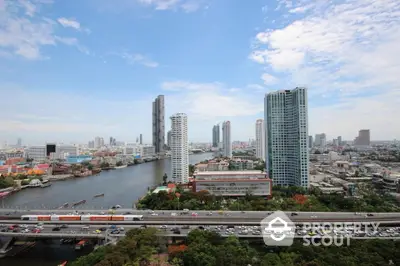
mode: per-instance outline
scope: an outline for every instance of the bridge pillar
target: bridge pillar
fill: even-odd
[[[8,246],[13,242],[14,238],[15,237],[4,237],[0,243],[0,258],[4,258],[6,256],[7,252],[11,250],[13,248]]]

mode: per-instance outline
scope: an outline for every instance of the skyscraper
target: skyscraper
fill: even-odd
[[[140,134],[139,139],[139,144],[142,145],[143,143],[143,138],[142,134]]]
[[[155,152],[158,153],[162,153],[164,149],[165,139],[165,118],[164,95],[159,95],[155,100],[152,105],[152,131],[153,137],[152,141],[155,148]]]
[[[178,113],[170,116],[171,122],[171,177],[178,182],[184,183],[188,183],[189,169],[189,163],[188,130],[188,126],[187,115],[183,113]]]
[[[256,134],[256,157],[260,159],[265,160],[265,133],[264,120],[262,119],[258,119],[256,122],[256,128],[255,126]]]
[[[287,185],[301,186],[307,188],[309,184],[309,173],[308,134],[308,107],[307,92],[306,88],[296,88],[292,90],[283,90],[270,93],[266,95],[264,106],[266,129],[266,149],[267,153],[266,164],[266,168],[275,185],[289,186]]]
[[[315,146],[321,147],[324,148],[326,147],[326,134],[324,133],[319,133],[321,134],[316,134],[315,137]]]
[[[171,145],[171,131],[170,129],[167,133],[167,145],[170,149]]]
[[[363,129],[359,130],[359,135],[355,138],[354,145],[357,146],[370,146],[370,130],[368,129]]]
[[[313,138],[311,135],[307,137],[309,138],[308,142],[308,146],[310,149],[313,148]]]
[[[220,140],[220,128],[219,124],[213,126],[212,135],[212,147],[213,147],[217,148],[219,144]]]
[[[17,140],[17,147],[22,147],[22,140],[23,139],[19,138]]]
[[[232,151],[231,132],[231,125],[230,121],[225,121],[222,126],[223,144],[223,156],[231,158],[232,156]]]

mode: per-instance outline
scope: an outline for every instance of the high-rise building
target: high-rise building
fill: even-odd
[[[355,138],[354,143],[355,146],[370,146],[370,130],[368,129],[360,129],[359,132],[358,136]]]
[[[266,128],[266,168],[270,178],[272,178],[274,185],[288,186],[289,185],[300,186],[307,188],[309,184],[309,163],[308,140],[308,111],[307,88],[296,88],[292,90],[283,90],[274,92],[267,94],[264,100],[264,108]]]
[[[165,118],[164,95],[159,95],[155,100],[152,105],[152,131],[153,137],[152,141],[155,148],[155,152],[158,153],[163,153],[164,149],[165,139]]]
[[[256,157],[260,159],[265,160],[265,131],[264,120],[262,119],[258,119],[256,122],[256,145],[255,143],[256,149]]]
[[[337,138],[338,142],[338,146],[342,146],[343,144],[342,140],[342,136],[338,136]]]
[[[309,138],[308,142],[308,146],[310,149],[313,148],[313,138],[311,135],[307,137]]]
[[[315,146],[325,148],[326,146],[326,134],[324,133],[319,133],[321,134],[316,134],[315,137]]]
[[[167,145],[170,149],[171,145],[171,139],[172,133],[171,135],[171,131],[170,129],[167,133]]]
[[[17,147],[22,147],[22,140],[23,139],[19,138],[17,140]]]
[[[220,128],[219,124],[215,125],[214,124],[212,131],[212,147],[217,148],[220,142]]]
[[[232,151],[231,132],[231,125],[230,121],[225,121],[222,126],[223,148],[223,156],[231,158],[232,156]]]
[[[171,177],[178,182],[184,183],[188,183],[189,171],[189,157],[188,134],[188,126],[187,115],[183,113],[178,113],[170,116],[171,122]]]
[[[143,138],[142,134],[140,134],[139,139],[139,144],[142,145],[143,145]]]
[[[88,148],[90,149],[94,149],[95,147],[95,142],[93,141],[89,141],[88,144]]]
[[[116,146],[116,139],[112,137],[110,137],[109,144],[111,146]]]

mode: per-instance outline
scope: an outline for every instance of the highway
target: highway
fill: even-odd
[[[67,228],[60,229],[60,231],[53,231],[56,226],[50,225],[44,225],[40,227],[34,225],[21,227],[19,232],[0,232],[0,236],[26,237],[39,238],[52,238],[97,239],[105,239],[107,234],[107,238],[119,238],[125,236],[125,232],[133,228],[144,228],[137,225],[128,225],[123,228],[111,229],[109,225],[103,224],[101,225],[91,226],[87,229],[83,229],[81,225],[71,225]],[[306,230],[300,227],[296,231],[295,238],[314,237],[319,237],[326,235],[340,237],[340,236],[347,237],[354,239],[374,239],[378,238],[387,239],[400,239],[400,227],[394,228],[379,228],[375,233],[372,229],[365,234],[352,230],[347,230],[324,232],[319,232],[315,235],[310,236],[311,230]],[[219,226],[204,226],[201,230],[208,230],[216,232],[223,237],[234,235],[241,238],[262,238],[260,226],[237,226],[233,227]],[[167,226],[153,226],[159,229],[159,235],[173,237],[185,237],[191,230],[198,229],[198,226],[188,226],[184,227],[180,226]],[[33,233],[32,231],[38,228],[40,228],[40,233]],[[178,228],[180,233],[172,232]],[[2,228],[8,228],[3,226]]]
[[[190,211],[186,213],[179,211],[170,210],[166,211],[141,211],[129,209],[117,209],[114,215],[130,214],[139,215],[143,215],[144,220],[139,223],[148,224],[159,224],[158,222],[167,220],[176,222],[177,223],[194,222],[214,224],[235,223],[239,224],[246,223],[258,223],[273,212],[235,211],[226,211],[222,212],[214,211]],[[292,211],[285,214],[294,222],[300,223],[304,222],[386,222],[391,223],[400,222],[400,213],[374,213],[367,215],[367,213],[331,212],[297,212],[294,216]],[[87,215],[98,215],[107,214],[107,211],[95,210],[67,210],[63,209],[59,210],[14,210],[0,209],[0,220],[19,220],[22,215],[66,215],[70,214]],[[139,222],[132,222],[131,223],[136,224]],[[79,222],[84,224],[84,221]]]

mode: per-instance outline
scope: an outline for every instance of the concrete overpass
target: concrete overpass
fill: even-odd
[[[56,226],[50,225],[45,225],[41,233],[26,233],[20,232],[16,233],[12,232],[0,232],[0,236],[4,236],[18,238],[60,238],[67,239],[65,238],[82,239],[118,239],[125,236],[125,232],[134,228],[140,228],[140,225],[131,225],[125,226],[123,231],[119,234],[110,234],[109,224],[100,224],[95,226],[91,226],[88,231],[80,231],[82,226],[76,225],[72,225],[68,228],[62,229],[59,231],[51,231]],[[179,238],[186,238],[190,231],[198,228],[198,226],[191,226],[188,228],[184,228],[181,226],[177,226],[173,225],[168,227],[165,229],[159,229],[158,235],[161,236]],[[232,233],[228,234],[224,231],[218,232],[221,237],[227,237],[231,235],[234,235],[240,238],[262,239],[262,234],[239,234],[239,227],[234,227]],[[397,230],[399,236],[350,236],[351,239],[358,239],[362,240],[371,239],[387,239],[400,240],[400,230]],[[304,237],[311,238],[317,238],[323,236],[309,236],[306,234],[301,234],[301,230],[297,230],[294,238],[303,239]],[[171,231],[174,227],[180,229],[180,234],[176,234]],[[108,228],[100,233],[94,233],[95,230]],[[389,228],[377,228],[382,232],[383,232]],[[214,227],[205,227],[206,230],[216,228]],[[159,228],[159,226],[148,226],[151,227]],[[331,233],[327,235],[333,236]],[[257,229],[261,231],[261,228]]]

